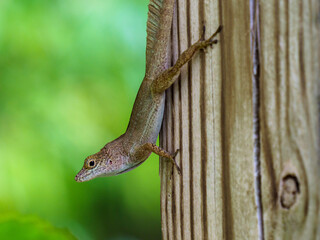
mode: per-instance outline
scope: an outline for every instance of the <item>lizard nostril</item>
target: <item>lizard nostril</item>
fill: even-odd
[[[75,181],[79,182],[79,178],[78,173],[75,177]]]

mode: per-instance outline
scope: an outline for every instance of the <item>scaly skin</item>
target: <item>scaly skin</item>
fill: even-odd
[[[181,171],[174,159],[177,153],[171,154],[155,145],[161,126],[163,118],[165,97],[165,90],[173,84],[180,72],[181,67],[191,59],[195,52],[218,42],[213,38],[222,30],[221,26],[207,41],[202,38],[182,53],[173,67],[168,68],[167,63],[167,50],[170,43],[170,35],[174,3],[174,0],[151,0],[149,7],[148,29],[154,13],[158,20],[159,25],[156,29],[156,34],[153,35],[148,33],[148,37],[152,38],[147,44],[147,58],[146,75],[142,82],[135,101],[131,115],[128,127],[125,133],[113,141],[107,144],[97,153],[87,157],[82,168],[75,178],[76,181],[81,182],[90,180],[97,177],[118,175],[133,169],[145,161],[150,155],[153,152],[172,161],[181,175]],[[157,10],[161,4],[160,12]]]

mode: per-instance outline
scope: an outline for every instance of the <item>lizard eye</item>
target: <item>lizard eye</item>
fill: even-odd
[[[91,159],[92,160],[88,160],[86,165],[87,167],[87,168],[91,169],[95,167],[96,165],[96,161]]]

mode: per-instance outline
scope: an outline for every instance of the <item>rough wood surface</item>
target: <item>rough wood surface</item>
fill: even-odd
[[[317,85],[319,78],[319,34],[318,30],[319,24],[319,9],[317,5],[320,1],[293,1],[263,0],[260,7],[261,25],[261,71],[260,88],[261,110],[260,116],[261,128],[262,193],[265,233],[265,239],[315,239],[320,234],[319,215],[319,157],[317,153],[319,132],[317,114]]]
[[[319,38],[316,0],[291,2],[293,1],[260,0],[260,24],[256,26],[260,33],[258,44],[259,50],[258,94],[253,95],[253,59],[251,46],[252,34],[252,14],[250,4],[255,1],[219,0],[177,0],[173,23],[171,56],[174,63],[179,54],[199,38],[203,24],[205,23],[208,37],[221,23],[224,28],[219,37],[220,43],[206,53],[201,52],[194,57],[191,63],[182,68],[180,79],[167,92],[166,108],[163,126],[160,137],[160,144],[166,149],[172,152],[179,147],[180,151],[176,159],[182,169],[182,176],[178,175],[170,162],[161,161],[160,171],[161,181],[161,210],[163,239],[217,239],[316,239],[319,234],[319,172],[320,161],[317,154],[318,140],[317,105],[316,98],[319,75]],[[260,110],[257,115],[259,123],[259,144],[262,150],[257,159],[261,162],[261,199],[262,205],[260,222],[255,198],[258,194],[255,190],[254,152],[256,147],[254,140],[253,102],[257,97]]]

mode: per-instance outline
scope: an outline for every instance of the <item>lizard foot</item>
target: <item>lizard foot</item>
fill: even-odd
[[[174,159],[178,153],[179,153],[180,149],[177,149],[173,155]]]
[[[172,155],[170,159],[174,164],[177,170],[179,175],[182,175],[181,169],[180,168],[175,160],[175,158],[179,152],[179,149],[177,149],[173,155]]]
[[[204,36],[205,34],[205,26],[203,26],[203,30],[201,39],[199,41],[201,45],[200,49],[205,49],[206,47],[211,46],[218,43],[218,40],[213,38],[217,35],[217,34],[221,32],[222,28],[222,25],[220,25],[216,31],[215,31],[206,41]]]

